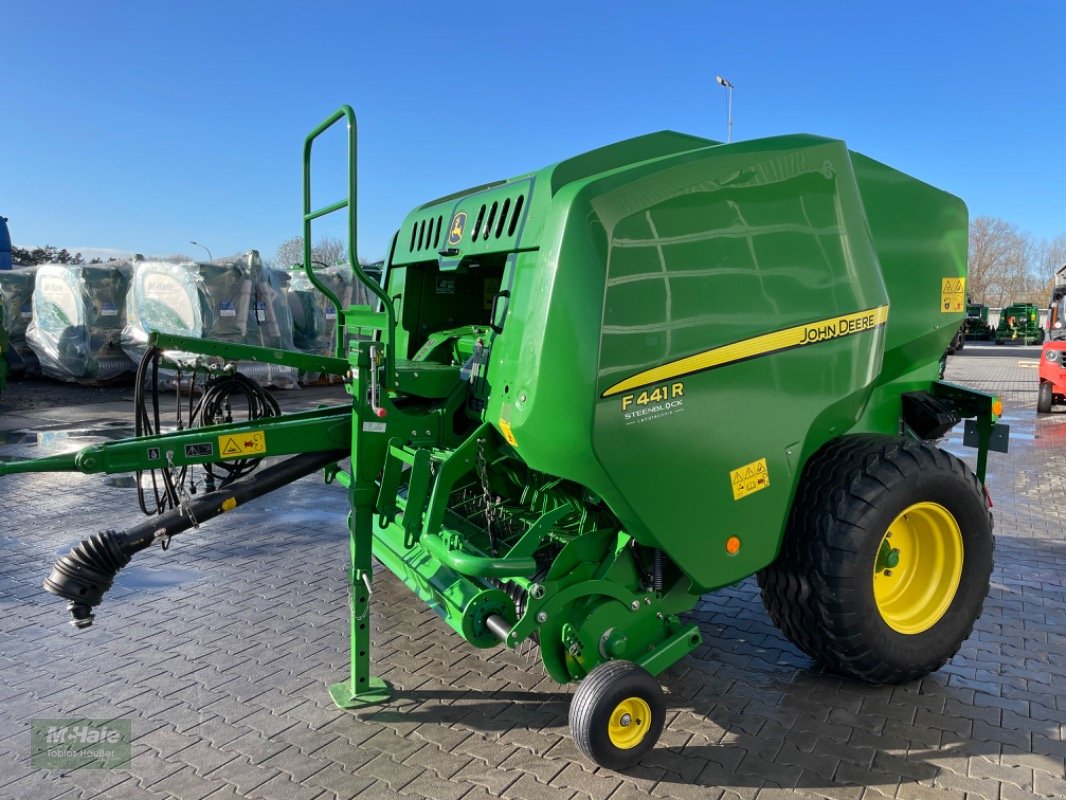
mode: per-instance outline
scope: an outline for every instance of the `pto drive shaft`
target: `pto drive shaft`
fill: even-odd
[[[170,537],[334,463],[348,455],[347,450],[332,450],[295,456],[217,491],[190,500],[186,505],[122,532],[108,530],[84,540],[56,562],[44,585],[46,590],[68,600],[68,609],[72,615],[71,624],[78,628],[90,627],[94,618],[92,608],[101,602],[118,572],[129,563],[133,554],[145,549],[158,540],[165,541]]]

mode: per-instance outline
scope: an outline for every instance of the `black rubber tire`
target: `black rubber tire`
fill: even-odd
[[[1050,413],[1053,403],[1053,391],[1051,383],[1043,381],[1039,385],[1037,403],[1037,411],[1040,413]]]
[[[891,436],[856,435],[837,438],[813,456],[806,464],[777,561],[757,574],[763,601],[774,623],[795,645],[832,671],[872,683],[889,684],[915,680],[939,668],[953,656],[971,632],[989,589],[994,547],[991,516],[982,487],[965,463],[930,444]],[[873,595],[873,566],[885,531],[903,510],[918,502],[935,502],[949,511],[961,528],[964,552],[961,581],[945,614],[926,631],[911,635],[896,632],[882,618]]]
[[[645,670],[633,662],[617,660],[604,663],[594,668],[581,682],[572,699],[569,712],[569,723],[573,740],[583,754],[598,765],[615,770],[623,770],[636,764],[653,748],[662,732],[665,720],[666,706],[660,683]],[[629,749],[618,748],[609,738],[608,727],[612,712],[624,700],[633,696],[642,698],[651,709],[650,727],[640,742]]]

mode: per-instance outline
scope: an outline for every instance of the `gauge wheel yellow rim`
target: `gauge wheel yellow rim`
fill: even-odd
[[[898,515],[888,528],[877,551],[873,572],[873,589],[875,602],[881,617],[888,626],[901,634],[913,635],[928,631],[945,615],[956,594],[963,570],[964,552],[962,533],[954,516],[941,505],[929,501],[911,505]]]
[[[643,741],[651,726],[651,709],[649,704],[643,699],[639,697],[630,697],[621,701],[614,709],[611,714],[608,725],[608,736],[610,741],[616,748],[626,750],[637,746]]]

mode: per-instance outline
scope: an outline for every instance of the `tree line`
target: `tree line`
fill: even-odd
[[[1066,232],[1051,239],[1037,239],[1006,220],[996,217],[981,216],[971,220],[969,232],[968,281],[967,289],[970,301],[994,307],[1003,307],[1014,302],[1029,302],[1041,306],[1046,305],[1059,270],[1066,266]]]
[[[21,265],[35,265],[53,263],[80,265],[81,264],[96,264],[105,263],[105,259],[95,258],[88,261],[84,260],[80,252],[72,254],[65,248],[60,249],[50,245],[44,245],[43,247],[23,248],[12,246],[12,258],[14,263]],[[111,258],[106,261],[113,261],[117,259]]]
[[[80,252],[72,254],[68,249],[47,245],[28,248],[12,246],[12,260],[17,265],[32,266],[52,263],[78,265],[85,264],[97,264],[121,260],[114,258],[96,258],[86,261]],[[312,248],[312,259],[320,264],[333,265],[346,262],[346,245],[338,238],[322,237]],[[303,262],[303,237],[296,236],[283,242],[277,249],[272,265],[283,269]],[[157,259],[176,262],[196,260],[192,257],[181,253]]]

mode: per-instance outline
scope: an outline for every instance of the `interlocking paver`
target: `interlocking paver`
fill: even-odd
[[[439,778],[449,779],[469,764],[476,761],[476,759],[457,753],[447,751],[434,745],[426,745],[405,759],[406,764],[428,770]]]
[[[313,800],[323,794],[322,790],[316,787],[307,786],[293,781],[286,774],[279,774],[254,789],[247,795],[250,800]]]
[[[266,736],[260,732],[254,730],[222,746],[223,750],[246,757],[254,764],[261,764],[276,755],[283,750],[287,749],[287,745],[281,740]]]
[[[501,797],[503,792],[522,775],[517,771],[490,768],[486,763],[473,758],[452,777],[455,781],[475,787],[481,787],[495,798]]]
[[[406,786],[400,793],[421,800],[459,800],[469,791],[470,787],[457,782],[441,779],[431,772],[424,772]]]
[[[281,773],[278,769],[255,764],[249,759],[245,757],[239,757],[219,767],[207,775],[208,778],[221,780],[236,787],[240,793],[244,795]]]
[[[500,796],[505,800],[541,800],[548,797],[570,800],[578,793],[568,790],[559,791],[551,788],[540,782],[531,773],[522,773],[518,780],[509,786]]]
[[[1034,773],[1034,791],[1039,795],[1043,797],[1048,797],[1061,798],[1066,797],[1066,778],[1061,775],[1053,775],[1039,770]]]
[[[557,758],[545,758],[522,748],[515,748],[501,766],[502,768],[519,772],[536,778],[539,783],[548,784],[562,771],[568,766],[568,762]]]
[[[1011,454],[990,457],[989,486],[995,505],[997,545],[993,586],[973,634],[946,668],[919,683],[872,688],[822,673],[772,628],[752,580],[704,597],[690,616],[701,628],[705,644],[662,676],[671,713],[659,749],[625,775],[597,769],[578,754],[565,729],[569,694],[547,679],[534,656],[471,649],[386,572],[375,573],[375,668],[394,682],[397,698],[386,707],[353,713],[335,710],[324,690],[347,669],[344,490],[310,478],[181,538],[167,555],[153,549],[137,556],[136,566],[181,578],[149,589],[117,585],[88,631],[74,632],[63,624],[62,604],[39,589],[57,553],[83,534],[135,520],[130,493],[91,476],[15,476],[1,479],[3,504],[20,510],[0,534],[0,723],[13,734],[0,736],[0,759],[16,766],[0,775],[0,798],[149,797],[425,798],[483,800],[489,797],[618,800],[637,798],[847,798],[851,800],[1015,800],[1066,796],[1066,463],[1066,413],[1036,418],[1032,351],[969,347],[948,365],[947,379],[1001,393],[1015,434]],[[135,729],[134,760],[123,770],[61,773],[28,767],[28,728],[30,719],[74,714],[129,718]],[[53,423],[129,417],[122,390],[38,389],[16,385],[0,399],[0,430],[34,423],[14,406],[35,402]],[[961,427],[944,441],[944,447],[973,463],[973,452],[961,447]],[[282,401],[313,407],[322,393],[312,390]],[[68,393],[93,407],[54,407]],[[32,448],[0,444],[0,454],[32,455]]]
[[[213,780],[200,776],[190,767],[186,767],[153,784],[148,789],[173,797],[178,797],[184,800],[201,800],[227,785],[222,781],[217,779]],[[121,795],[114,793],[116,797]]]
[[[173,726],[165,725],[142,735],[136,736],[135,741],[139,744],[146,745],[151,748],[165,758],[169,758],[179,752],[199,742],[199,738],[178,732]]]
[[[618,775],[604,770],[590,772],[577,763],[570,763],[550,781],[548,785],[561,789],[572,789],[595,800],[606,800],[621,785],[622,781]]]
[[[386,753],[381,753],[360,768],[359,774],[365,776],[372,777],[383,783],[391,789],[400,790],[424,773],[424,770],[402,763]]]

